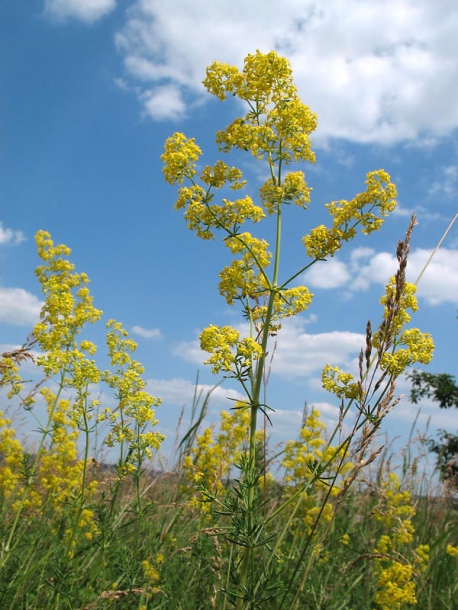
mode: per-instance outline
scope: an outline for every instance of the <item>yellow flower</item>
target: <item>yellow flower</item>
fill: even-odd
[[[345,545],[343,546],[348,546],[350,543],[350,537],[348,533],[345,533],[340,539],[341,544]]]
[[[322,384],[323,388],[330,392],[334,393],[337,397],[342,398],[354,399],[359,397],[360,393],[360,389],[358,384],[350,373],[342,373],[338,367],[331,367],[328,363],[323,370],[322,375]]]
[[[223,131],[217,133],[217,144],[225,153],[234,147],[244,150],[249,150],[258,160],[275,151],[285,164],[302,159],[314,162],[314,157],[310,143],[310,133],[315,130],[317,123],[316,115],[300,100],[293,82],[291,66],[287,60],[274,52],[263,54],[258,51],[253,55],[247,55],[242,73],[235,67],[215,62],[208,68],[204,85],[209,92],[224,100],[228,93],[250,103],[250,109],[244,118],[238,118]],[[259,120],[263,115],[264,121]]]
[[[402,610],[405,604],[418,604],[415,592],[415,585],[411,580],[413,573],[413,567],[409,564],[403,564],[397,561],[393,561],[390,566],[384,569],[379,573],[378,580],[378,589],[374,598],[375,602],[381,610]]]
[[[240,337],[239,332],[229,326],[220,327],[211,325],[203,331],[200,336],[200,345],[201,349],[213,355],[204,364],[211,364],[213,372],[217,373],[221,370],[228,372],[232,371],[234,357],[233,356],[232,350],[237,343]]]
[[[182,184],[185,178],[192,178],[196,174],[195,165],[202,152],[193,139],[189,139],[181,133],[176,133],[165,141],[165,150],[161,158],[164,164],[163,172],[166,180],[171,184]]]
[[[340,248],[343,242],[350,241],[356,234],[356,227],[360,226],[362,234],[368,234],[379,229],[382,225],[385,217],[396,208],[396,189],[389,176],[384,170],[368,172],[366,179],[366,191],[359,194],[350,201],[343,200],[335,201],[325,205],[333,218],[333,224],[331,228],[321,225],[312,230],[303,240],[308,256],[314,259],[319,259],[334,255]]]
[[[446,552],[449,556],[454,557],[458,557],[458,546],[454,546],[450,544],[448,544],[446,548]]]
[[[249,428],[250,412],[243,403],[236,403],[232,414],[225,411],[221,411],[221,420],[219,432],[215,439],[213,429],[209,427],[204,430],[203,434],[197,437],[196,445],[192,450],[191,455],[186,456],[183,461],[182,466],[186,479],[196,487],[200,492],[196,495],[190,505],[204,512],[209,512],[209,504],[201,501],[206,499],[206,494],[220,494],[223,489],[222,480],[229,477],[230,469],[239,461],[243,445],[247,440]]]

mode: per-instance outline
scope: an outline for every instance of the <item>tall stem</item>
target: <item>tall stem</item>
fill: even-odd
[[[252,395],[249,440],[249,452],[245,475],[248,482],[247,506],[248,516],[248,530],[251,536],[255,526],[254,504],[255,496],[256,444],[257,417],[260,404],[260,396],[263,382],[268,342],[278,284],[282,218],[282,208],[280,203],[277,210],[276,236],[273,275],[271,283],[265,320],[262,332],[262,352],[257,364]],[[244,548],[240,570],[240,583],[239,587],[241,596],[237,601],[237,610],[243,610],[243,591],[247,586],[249,572],[253,559],[253,546],[250,541]],[[278,168],[278,184],[281,179],[281,161]],[[272,172],[272,165],[270,161],[270,167]]]

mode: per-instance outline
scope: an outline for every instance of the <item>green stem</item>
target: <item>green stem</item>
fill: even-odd
[[[249,453],[245,476],[249,483],[247,500],[248,522],[248,530],[251,538],[254,529],[254,516],[256,453],[256,440],[257,416],[260,404],[260,398],[267,354],[267,347],[277,291],[279,268],[282,219],[282,209],[280,204],[277,211],[276,237],[273,275],[262,335],[262,352],[257,364],[251,405],[249,439]],[[237,610],[243,610],[243,592],[247,585],[250,567],[253,563],[253,545],[249,543],[244,547],[240,569],[240,579],[239,590],[240,596],[237,601]],[[278,185],[281,181],[281,163],[279,163],[278,172]],[[269,163],[272,171],[272,162]]]

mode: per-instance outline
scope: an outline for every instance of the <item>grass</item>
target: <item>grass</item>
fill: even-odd
[[[231,608],[237,600],[223,592],[232,590],[230,564],[236,560],[231,543],[231,516],[206,503],[192,502],[198,492],[183,467],[185,457],[192,454],[202,435],[184,434],[184,449],[171,470],[164,473],[147,466],[140,473],[124,476],[120,484],[116,467],[90,462],[86,486],[97,480],[97,492],[86,506],[95,527],[90,536],[86,528],[78,528],[69,547],[68,535],[80,491],[75,487],[61,504],[52,505],[47,489],[48,500],[37,509],[30,507],[22,511],[13,546],[8,554],[0,576],[0,607],[16,609],[176,608],[186,610]],[[339,609],[406,608],[412,604],[386,605],[374,601],[380,586],[380,561],[386,567],[394,559],[413,568],[412,578],[418,608],[436,610],[457,609],[458,585],[455,577],[458,558],[447,553],[447,544],[456,547],[458,540],[458,513],[456,501],[446,489],[424,490],[430,481],[417,471],[415,453],[410,446],[393,487],[388,482],[395,457],[383,453],[355,483],[341,501],[336,493],[326,505],[331,507],[315,527],[308,518],[323,501],[323,486],[308,491],[302,507],[291,517],[293,511],[284,511],[283,519],[269,521],[269,516],[280,507],[291,492],[289,483],[280,477],[268,478],[261,494],[266,525],[263,536],[273,541],[284,538],[276,550],[267,583],[263,572],[257,573],[257,581],[264,583],[255,596],[259,602],[247,607],[277,610],[281,608]],[[3,547],[14,518],[14,509],[4,494],[1,509],[1,537]],[[381,552],[377,549],[382,536],[394,537],[407,528],[409,536]],[[231,478],[222,480],[218,495],[220,501],[230,496],[235,480]],[[270,556],[270,543],[255,550],[255,562],[261,566]],[[428,561],[423,565],[418,560],[418,548],[428,544]],[[282,528],[288,520],[286,535]]]

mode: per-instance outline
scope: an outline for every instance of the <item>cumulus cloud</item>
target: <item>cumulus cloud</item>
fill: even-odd
[[[18,245],[26,239],[22,231],[18,230],[13,230],[9,228],[4,228],[2,223],[0,220],[0,245]]]
[[[6,288],[0,287],[0,322],[4,322],[17,325],[33,325],[38,322],[43,302],[39,300],[36,296],[20,288]]]
[[[394,143],[422,138],[429,141],[449,133],[458,126],[458,107],[455,103],[458,92],[458,36],[458,7],[445,0],[405,0],[362,3],[358,0],[319,2],[315,0],[284,0],[280,12],[276,0],[255,0],[250,3],[238,0],[228,3],[209,3],[205,0],[165,2],[154,0],[139,0],[129,9],[126,22],[116,36],[117,46],[124,59],[126,74],[141,85],[139,95],[146,113],[156,119],[177,118],[185,113],[184,98],[197,100],[203,91],[201,83],[207,66],[214,60],[241,65],[245,55],[258,49],[264,52],[274,49],[291,59],[300,95],[320,117],[317,139],[341,138],[356,142]]]
[[[58,21],[66,21],[69,19],[74,18],[89,24],[94,22],[113,11],[116,6],[116,0],[45,0],[45,14]]]
[[[361,347],[365,346],[365,335],[344,331],[336,331],[321,333],[308,333],[304,331],[310,322],[307,318],[298,317],[283,320],[282,325],[275,342],[271,347],[271,354],[274,358],[273,374],[287,379],[307,377],[321,371],[326,364],[331,363],[335,366],[347,364],[353,360],[357,361]],[[175,354],[190,362],[201,364],[209,356],[200,349],[198,340],[183,342],[174,350]],[[248,335],[248,325],[238,325],[237,330],[244,336]]]
[[[347,269],[346,264],[340,261],[336,257],[321,264],[318,262],[314,265],[306,272],[302,276],[301,280],[304,284],[313,288],[323,288],[327,289],[339,287],[346,285],[351,276]]]
[[[168,119],[173,120],[178,120],[184,115],[185,109],[185,104],[182,98],[180,90],[177,86],[171,85],[159,86],[153,90],[149,90],[141,94],[141,99],[144,105],[144,109],[146,114],[158,120]]]
[[[376,252],[373,248],[361,247],[353,249],[347,262],[331,259],[325,263],[325,272],[321,272],[320,268],[316,265],[303,275],[304,282],[314,288],[329,289],[337,288],[344,286],[352,292],[369,289],[374,284],[385,285],[390,277],[395,274],[398,266],[397,259],[391,252]],[[418,284],[417,296],[424,299],[431,305],[438,305],[444,303],[458,303],[458,249],[441,247],[434,255],[423,274]],[[423,270],[433,250],[418,248],[411,251],[409,255],[407,270],[407,281],[415,283]]]
[[[436,305],[449,302],[458,304],[458,249],[440,248],[434,255],[423,275],[418,285],[417,295],[432,305]],[[367,257],[360,257],[353,261],[353,274],[354,279],[350,287],[354,289],[366,289],[372,284],[386,284],[387,279],[396,271],[397,263],[395,256],[386,252],[372,253],[369,249]],[[407,280],[415,283],[433,251],[420,248],[410,252],[407,269]]]
[[[133,326],[132,328],[132,332],[144,338],[149,339],[158,339],[162,338],[162,334],[160,330],[158,329],[146,329],[140,326]]]
[[[274,364],[273,373],[287,379],[307,377],[320,372],[328,362],[334,366],[344,365],[348,366],[354,359],[355,363],[361,349],[365,344],[365,335],[346,331],[335,331],[320,333],[306,333],[304,323],[300,318],[284,320],[281,330],[278,335],[274,358]]]

